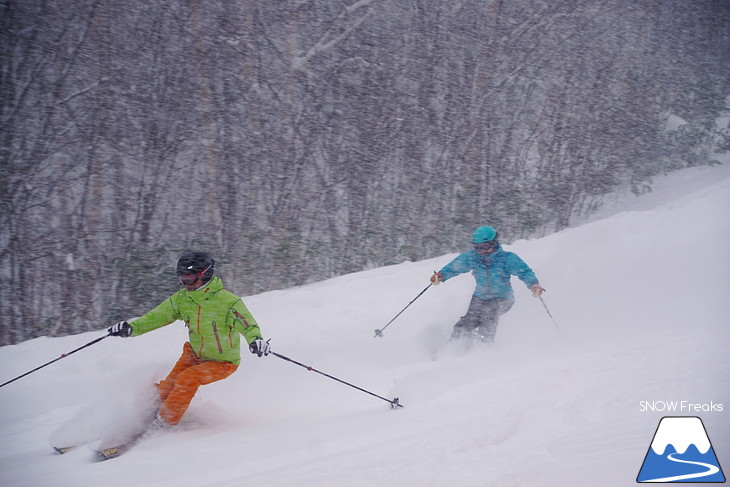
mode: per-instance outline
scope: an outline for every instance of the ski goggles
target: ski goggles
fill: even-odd
[[[177,273],[178,279],[181,285],[191,285],[195,283],[198,279],[202,278],[205,273],[211,268],[210,264],[208,267],[204,269],[197,273],[189,271],[178,271]]]
[[[191,285],[195,283],[198,279],[198,275],[195,273],[184,273],[182,274],[178,274],[178,279],[181,285]]]
[[[495,240],[490,240],[492,241],[475,243],[473,245],[475,250],[480,251],[493,251],[497,249],[499,245],[499,243]]]

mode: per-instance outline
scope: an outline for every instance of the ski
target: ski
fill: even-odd
[[[96,449],[94,451],[98,460],[100,461],[112,459],[122,455],[131,449],[150,431],[153,431],[150,427],[155,423],[152,421],[140,432],[135,434],[130,438],[122,442],[120,442],[109,447]],[[52,446],[53,450],[59,454],[65,454],[78,448],[81,444],[76,445],[58,446]]]
[[[65,454],[71,451],[73,451],[94,441],[92,438],[87,440],[82,440],[75,442],[66,444],[62,446],[55,445],[51,445],[56,454]]]
[[[116,458],[130,450],[140,441],[144,434],[143,432],[133,438],[116,446],[95,450],[97,456],[97,460],[103,461]]]
[[[95,451],[98,460],[103,461],[116,458],[129,451],[147,435],[154,423],[154,421],[150,421],[142,430],[126,440],[109,447],[97,449]]]
[[[96,449],[94,450],[99,461],[111,459],[120,456],[128,451],[139,442],[149,429],[145,429],[143,432],[136,434],[131,438],[114,446],[101,449]],[[61,447],[57,446],[52,446],[53,450],[58,454],[65,454],[73,450],[77,449],[80,445],[69,445]]]
[[[129,438],[119,443],[112,446],[95,450],[98,460],[103,461],[119,457],[130,450],[146,436],[151,432],[160,429],[160,424],[157,419],[157,414],[155,409],[155,415],[148,420],[140,431]]]
[[[161,402],[154,391],[155,399],[147,406],[143,406],[143,416],[127,426],[122,432],[117,428],[117,432],[101,436],[96,432],[92,435],[90,431],[85,435],[74,434],[68,442],[55,438],[51,446],[56,453],[61,455],[98,441],[97,448],[92,448],[98,461],[115,458],[127,452],[150,432],[155,430],[162,426],[157,424],[158,413]]]
[[[53,449],[59,454],[64,454],[76,448],[75,444],[63,447],[53,446]]]

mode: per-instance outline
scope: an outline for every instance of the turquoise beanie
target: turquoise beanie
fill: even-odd
[[[488,242],[494,240],[497,234],[496,230],[490,226],[481,226],[474,231],[472,235],[472,243],[481,243]]]

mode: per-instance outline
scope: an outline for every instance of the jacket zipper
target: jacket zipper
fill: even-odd
[[[491,295],[491,290],[489,272],[489,265],[485,258],[485,269],[486,281],[487,297],[489,298]]]
[[[508,279],[505,278],[504,274],[500,271],[498,271],[499,274],[502,279],[502,280],[505,285],[505,287],[509,287],[509,283]]]
[[[200,330],[201,318],[200,320],[201,314],[201,307],[202,306],[198,305],[197,316],[197,333],[200,337],[201,341],[200,343],[200,347],[198,353],[198,357],[202,356],[204,345],[204,337],[201,335]]]
[[[215,322],[212,322],[212,325],[219,353],[223,354],[223,351],[221,343],[218,332],[217,327]]]
[[[248,328],[250,326],[248,322],[244,316],[240,313],[234,309],[235,310],[232,310],[235,315],[243,322],[244,328]]]

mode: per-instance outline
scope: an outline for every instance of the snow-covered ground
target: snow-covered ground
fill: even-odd
[[[109,338],[0,389],[0,486],[69,486],[295,486],[299,487],[358,486],[632,486],[662,416],[700,416],[727,477],[730,466],[730,217],[730,166],[683,170],[658,181],[650,196],[624,199],[612,215],[539,239],[507,245],[533,267],[548,293],[543,297],[565,338],[560,335],[542,306],[515,278],[516,306],[503,318],[494,348],[446,343],[453,324],[465,310],[474,283],[468,274],[429,290],[388,327],[382,339],[372,336],[426,286],[431,273],[456,254],[356,273],[292,289],[244,298],[271,341],[273,350],[386,397],[398,396],[405,407],[391,411],[390,404],[273,356],[258,358],[245,353],[242,365],[232,378],[201,388],[178,430],[151,436],[123,457],[95,464],[92,443],[62,456],[54,453],[49,443],[101,431],[110,432],[132,421],[149,384],[163,377],[177,358],[187,335],[181,323],[132,339]],[[0,383],[103,335],[106,322],[95,332],[61,338],[42,338],[0,348]],[[698,404],[701,410],[647,411],[646,404],[663,404],[662,400]]]

